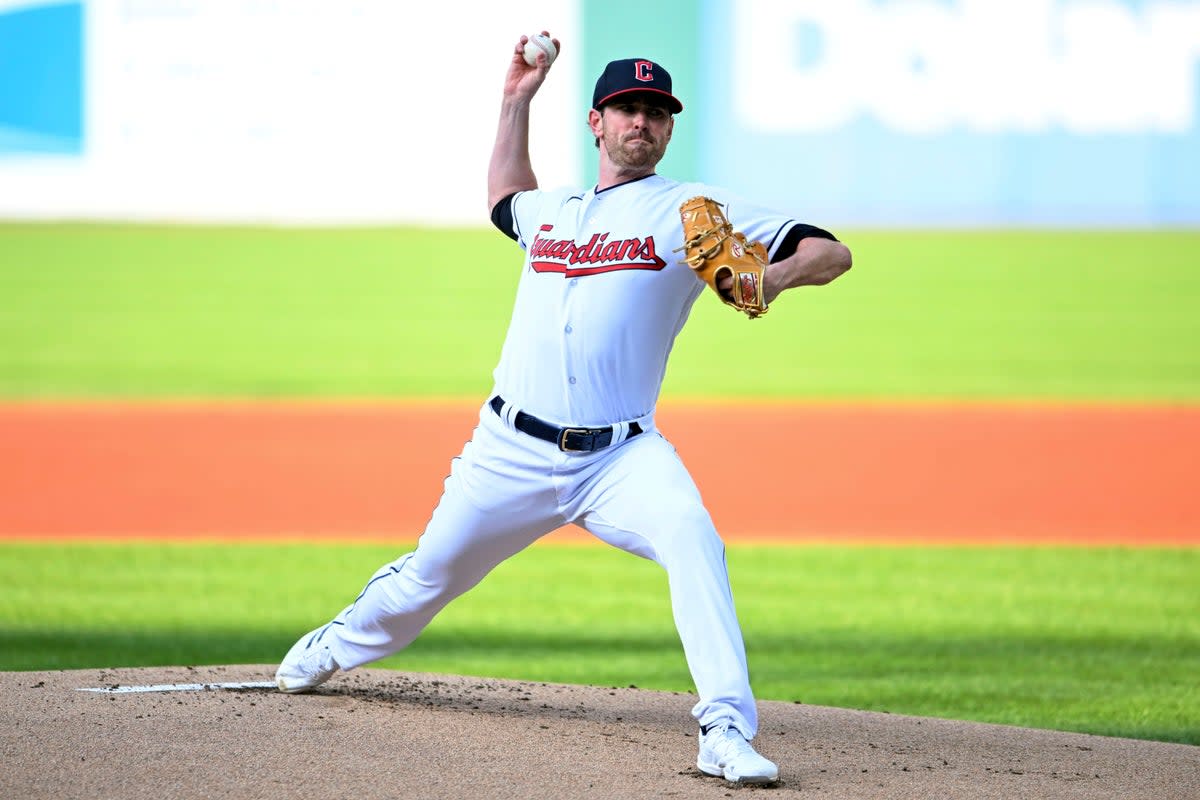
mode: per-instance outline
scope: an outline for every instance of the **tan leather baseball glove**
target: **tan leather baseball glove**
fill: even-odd
[[[684,245],[675,252],[685,251],[685,257],[680,263],[687,263],[725,303],[745,313],[752,319],[764,315],[768,309],[764,299],[764,274],[768,264],[768,253],[759,241],[747,241],[743,233],[734,231],[731,223],[724,214],[721,204],[708,197],[698,196],[683,203],[680,208]],[[722,291],[718,282],[728,274],[733,280],[731,291]]]

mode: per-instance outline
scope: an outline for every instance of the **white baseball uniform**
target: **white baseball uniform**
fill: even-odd
[[[603,541],[658,563],[667,570],[674,618],[700,700],[692,712],[702,726],[727,716],[750,739],[757,731],[757,715],[725,563],[724,546],[692,480],[672,446],[655,430],[654,413],[670,350],[704,285],[673,251],[683,243],[678,207],[689,198],[703,194],[727,204],[727,216],[748,238],[762,241],[773,257],[795,220],[739,201],[717,188],[652,175],[599,191],[524,191],[510,197],[511,235],[527,251],[514,310],[494,380],[496,385],[472,438],[452,465],[443,495],[414,551],[379,569],[358,598],[335,619],[324,635],[339,666],[346,670],[394,653],[407,646],[449,601],[472,587],[500,562],[565,523],[578,524]]]

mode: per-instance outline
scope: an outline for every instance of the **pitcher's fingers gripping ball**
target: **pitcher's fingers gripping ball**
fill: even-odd
[[[531,66],[537,66],[537,58],[538,54],[544,53],[546,57],[546,64],[548,68],[557,57],[558,50],[555,44],[549,36],[543,33],[530,36],[524,47],[524,60]]]
[[[676,250],[686,252],[683,261],[727,304],[745,313],[752,319],[764,315],[768,309],[764,297],[764,277],[768,262],[768,255],[765,247],[758,241],[748,241],[743,233],[734,231],[720,204],[708,197],[698,196],[687,201],[680,206],[684,245]],[[732,278],[732,286],[727,292],[718,285],[726,277]]]

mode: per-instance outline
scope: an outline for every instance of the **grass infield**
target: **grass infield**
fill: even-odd
[[[488,391],[512,307],[522,256],[515,244],[492,229],[299,229],[0,223],[0,397],[481,397]],[[996,398],[1189,402],[1200,399],[1200,269],[1200,230],[1182,231],[836,231],[855,251],[855,269],[830,286],[786,293],[764,319],[751,322],[703,294],[675,348],[664,386],[667,397]]]
[[[1200,594],[1196,590],[1200,549],[1047,548],[759,547],[736,546],[728,556],[756,691],[760,698],[1200,744]],[[116,666],[275,663],[299,635],[330,617],[353,598],[377,567],[405,550],[371,545],[266,544],[0,543],[0,670],[34,670]],[[678,691],[692,688],[670,615],[665,576],[655,565],[608,548],[537,545],[504,563],[477,588],[452,603],[408,650],[379,664],[397,669]]]

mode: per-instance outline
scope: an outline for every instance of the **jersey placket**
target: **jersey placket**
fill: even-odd
[[[563,301],[559,323],[560,327],[563,385],[565,397],[565,405],[571,416],[565,421],[569,424],[573,424],[579,419],[578,404],[579,392],[587,387],[580,381],[586,370],[583,356],[579,351],[578,315],[577,311],[579,294],[577,290],[579,278],[566,278],[563,293]]]
[[[579,409],[579,400],[581,392],[589,390],[584,381],[587,371],[585,356],[581,351],[581,332],[577,330],[580,320],[580,306],[579,277],[570,277],[564,272],[565,284],[563,295],[562,314],[560,321],[561,351],[563,359],[562,369],[565,404],[570,413],[568,424],[578,423],[582,418]],[[596,195],[592,194],[583,199],[576,212],[573,228],[573,241],[577,247],[585,243],[591,235],[591,225],[597,200]]]

